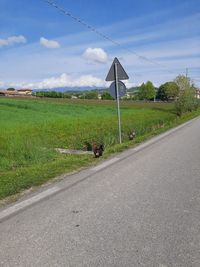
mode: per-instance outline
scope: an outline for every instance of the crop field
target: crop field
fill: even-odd
[[[114,151],[118,140],[117,121],[116,106],[114,101],[107,101],[52,99],[33,99],[4,98],[0,98],[0,199],[19,192],[25,189],[42,184],[51,178],[64,173],[73,171],[96,161],[92,155],[63,155],[55,151],[55,148],[61,148],[84,149],[87,143],[91,144],[94,142],[105,145],[105,156]],[[151,136],[197,115],[199,111],[193,113],[187,114],[180,119],[176,117],[173,108],[173,104],[161,103],[135,103],[131,101],[125,101],[121,103],[121,118],[123,143],[128,146],[140,140],[146,136]],[[130,131],[136,131],[136,140],[129,142],[128,137]]]

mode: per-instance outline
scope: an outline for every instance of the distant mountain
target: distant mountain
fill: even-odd
[[[130,92],[137,92],[138,91],[140,87],[139,86],[135,86],[135,87],[128,88],[127,91]]]
[[[104,90],[103,91],[107,90],[107,88],[97,87],[58,87],[60,88],[56,88],[48,89],[49,88],[41,89],[33,89],[34,92],[45,91],[47,92],[48,91],[65,92],[73,93],[77,92],[90,91],[100,91]]]

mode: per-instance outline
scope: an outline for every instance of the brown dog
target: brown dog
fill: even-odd
[[[98,145],[95,143],[93,143],[92,147],[94,154],[95,158],[99,157],[103,155],[104,148],[103,145],[96,146]]]

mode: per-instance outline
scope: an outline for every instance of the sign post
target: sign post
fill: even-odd
[[[118,79],[117,64],[117,63],[114,64],[115,70],[115,85],[117,100],[117,105],[118,121],[118,125],[119,137],[119,141],[120,145],[122,143],[121,130],[121,124],[120,113],[120,109],[119,94]]]
[[[129,79],[129,78],[122,66],[117,58],[115,58],[113,62],[106,78],[106,81],[115,81],[115,94],[117,102],[117,106],[118,122],[119,141],[120,145],[122,142],[121,128],[120,111],[120,107],[119,84],[120,80],[124,80]],[[111,91],[111,86],[110,89]],[[111,85],[112,87],[112,84]],[[122,94],[121,95],[122,97]]]

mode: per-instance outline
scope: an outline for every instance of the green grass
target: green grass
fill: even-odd
[[[125,102],[121,103],[121,114],[123,145],[117,145],[118,139],[116,108],[115,102],[111,101],[87,101],[59,99],[22,99],[0,98],[0,199],[19,192],[24,189],[39,185],[45,182],[49,179],[65,172],[69,172],[87,165],[95,160],[92,156],[62,155],[58,154],[55,150],[56,147],[66,148],[83,149],[86,142],[91,143],[93,142],[104,143],[106,151],[105,157],[112,153],[123,149],[131,144],[128,140],[128,133],[134,130],[137,136],[135,143],[139,142],[151,136],[163,131],[199,114],[199,111],[186,114],[180,119],[177,118],[174,112],[172,104],[160,103],[143,103]]]

